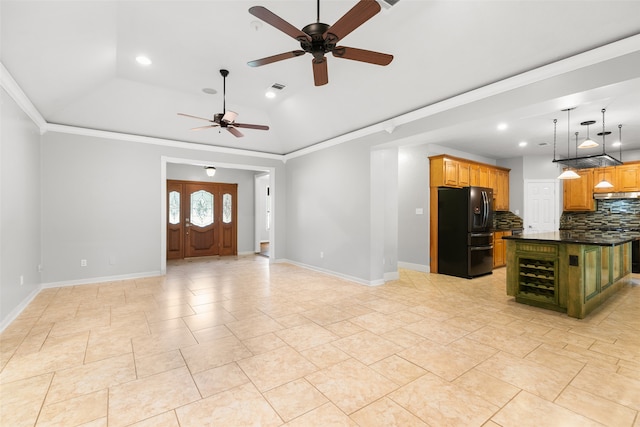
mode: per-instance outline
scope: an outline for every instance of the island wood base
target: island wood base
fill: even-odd
[[[570,317],[583,318],[598,307],[608,298],[631,281],[631,242],[606,246],[526,240],[507,240],[507,294],[515,297],[517,302],[554,310],[564,312]]]

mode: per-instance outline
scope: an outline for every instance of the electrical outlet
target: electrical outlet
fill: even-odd
[[[86,267],[87,265],[87,260],[85,259],[81,259],[80,262],[80,266],[82,267]]]
[[[22,275],[20,275],[19,281],[20,279],[20,284],[21,286],[24,285],[24,276]]]
[[[324,258],[324,252],[321,251],[320,253],[320,257],[321,259]]]

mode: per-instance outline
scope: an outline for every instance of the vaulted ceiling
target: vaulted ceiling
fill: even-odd
[[[339,44],[392,54],[395,59],[386,67],[327,56],[329,84],[314,87],[310,54],[255,68],[247,66],[248,61],[301,48],[297,41],[248,13],[249,8],[260,4],[298,28],[316,21],[316,0],[196,1],[1,1],[1,62],[47,123],[285,155],[326,141],[355,138],[366,128],[368,134],[379,132],[376,142],[431,142],[498,159],[530,154],[551,154],[552,118],[558,118],[561,147],[566,147],[566,115],[559,110],[572,106],[571,134],[587,135],[581,121],[596,120],[590,134],[601,131],[601,108],[607,108],[607,128],[617,136],[617,123],[623,123],[624,150],[640,148],[640,1],[434,1],[402,0],[390,8],[385,2],[380,12],[346,37]],[[216,129],[189,131],[207,123],[176,115],[180,112],[208,118],[223,111],[221,68],[228,69],[226,107],[239,113],[238,122],[269,125],[270,131],[245,129],[243,139]],[[320,21],[331,25],[355,5],[356,0],[320,1]],[[285,86],[274,99],[265,98],[265,91],[276,82]],[[144,53],[153,63],[143,68],[134,59]],[[496,124],[505,121],[510,127],[498,133]],[[215,89],[216,94],[204,93],[203,88]]]

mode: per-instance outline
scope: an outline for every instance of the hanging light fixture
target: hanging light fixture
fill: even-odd
[[[569,168],[562,172],[558,177],[558,179],[564,180],[573,179],[577,179],[581,177],[576,172]],[[573,108],[566,109],[568,117],[567,136],[567,158],[569,158],[570,152],[569,154],[570,131],[570,112]],[[558,162],[555,158],[556,138],[556,133],[557,119],[554,119],[554,162]]]
[[[209,177],[213,177],[214,176],[216,172],[216,168],[212,166],[205,166],[204,168],[206,173]]]
[[[604,173],[604,171],[602,171],[602,180],[597,184],[596,184],[595,188],[601,189],[606,188],[614,188],[613,184],[606,180]],[[603,150],[605,146],[605,138],[608,133],[611,133],[605,131],[605,109],[601,110],[603,116],[602,121],[602,136]]]
[[[598,146],[599,144],[590,138],[589,133],[589,126],[596,123],[596,121],[592,120],[588,121],[581,122],[581,125],[585,126],[586,124],[587,128],[587,138],[577,147],[581,149],[593,148]]]

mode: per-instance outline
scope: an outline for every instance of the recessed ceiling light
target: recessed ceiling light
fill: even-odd
[[[507,129],[508,127],[507,123],[502,122],[504,123],[498,123],[497,128],[498,130],[503,131]]]
[[[527,144],[527,142],[526,141],[522,141],[517,144],[521,147],[525,147]]]
[[[619,141],[617,141],[612,144],[613,147],[617,147],[621,146],[621,142]]]
[[[141,65],[148,66],[152,64],[152,62],[148,57],[141,55],[136,57],[136,61]]]
[[[274,91],[270,90],[268,90],[267,92],[266,90],[265,96],[270,99],[271,99],[276,97],[276,93]]]
[[[201,90],[205,93],[210,94],[212,95],[217,93],[217,91],[215,89],[211,88],[204,88]]]

